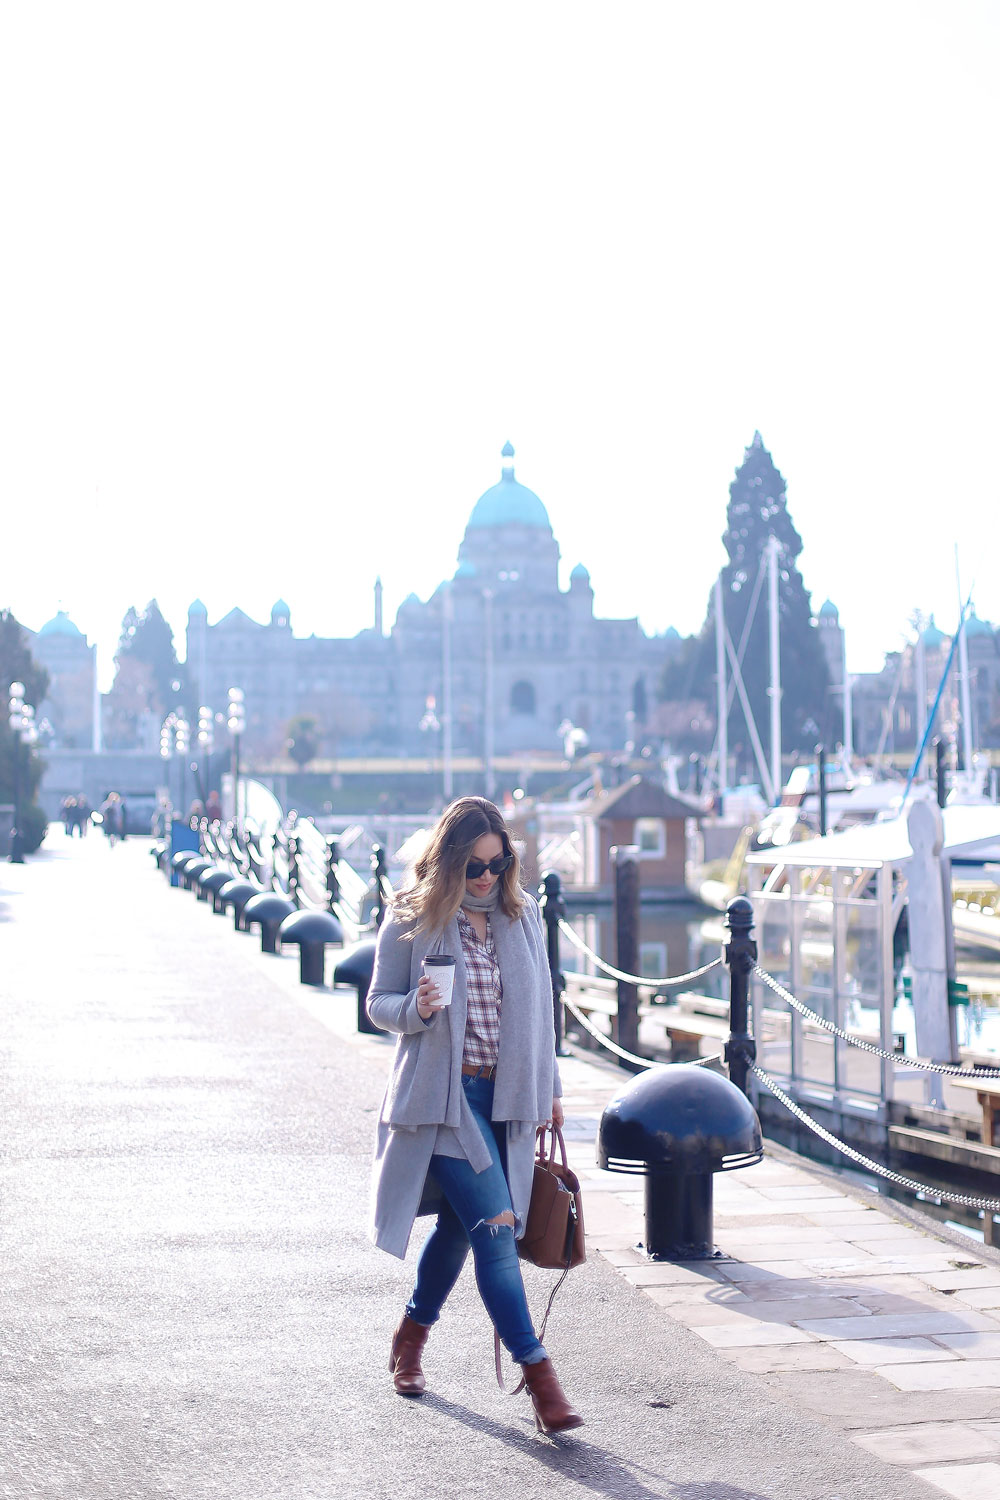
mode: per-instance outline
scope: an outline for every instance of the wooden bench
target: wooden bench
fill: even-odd
[[[700,1043],[705,1040],[722,1043],[729,1037],[728,1002],[686,993],[671,1002],[656,998],[658,993],[654,985],[639,985],[639,1019],[662,1027],[670,1044],[672,1061],[692,1061],[700,1057]],[[604,977],[593,977],[571,972],[566,974],[566,996],[586,1016],[599,1015],[610,1021],[617,1015],[617,981]]]
[[[1000,1147],[1000,1078],[959,1078],[952,1076],[947,1078],[948,1085],[975,1091],[982,1111],[982,1139],[985,1146]]]

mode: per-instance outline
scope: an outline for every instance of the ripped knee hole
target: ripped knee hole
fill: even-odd
[[[482,1219],[475,1224],[472,1232],[484,1228],[489,1230],[491,1234],[495,1235],[500,1227],[515,1227],[517,1222],[514,1213],[510,1210],[506,1210],[491,1219]]]

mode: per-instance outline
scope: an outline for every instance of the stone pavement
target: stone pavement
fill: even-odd
[[[384,1370],[386,1340],[412,1277],[413,1250],[404,1265],[374,1251],[363,1238],[370,1132],[392,1044],[355,1033],[353,998],[299,987],[297,956],[270,957],[191,895],[168,887],[139,843],[67,845],[56,836],[40,859],[0,868],[0,1015],[4,1041],[3,1222],[0,1244],[0,1496],[71,1500],[142,1500],[146,1496],[239,1496],[241,1500],[325,1500],[346,1495],[458,1497],[482,1490],[534,1500],[553,1494],[656,1500],[907,1500],[1000,1493],[1000,1256],[955,1242],[778,1151],[753,1168],[716,1179],[717,1239],[729,1259],[685,1266],[646,1263],[641,1253],[641,1183],[596,1170],[591,1140],[602,1108],[623,1081],[618,1069],[581,1057],[564,1061],[571,1152],[585,1182],[591,1260],[572,1276],[557,1303],[548,1346],[588,1426],[559,1442],[535,1438],[526,1408],[491,1389],[490,1339],[470,1276],[464,1276],[428,1346],[429,1394],[418,1403],[395,1399]],[[542,1301],[552,1276],[527,1268],[531,1301]]]

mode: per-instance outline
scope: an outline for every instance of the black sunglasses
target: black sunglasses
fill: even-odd
[[[513,864],[513,855],[507,854],[496,857],[488,863],[474,859],[469,861],[466,868],[466,879],[476,880],[480,878],[488,871],[491,875],[500,876]]]

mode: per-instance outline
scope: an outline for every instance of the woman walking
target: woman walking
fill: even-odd
[[[540,1430],[552,1432],[580,1426],[583,1420],[568,1402],[530,1320],[515,1242],[526,1219],[532,1179],[536,1128],[551,1119],[562,1125],[561,1088],[555,1056],[551,982],[541,920],[536,902],[519,888],[519,861],[498,808],[482,797],[465,797],[446,808],[380,932],[367,1010],[375,1025],[398,1036],[393,1068],[381,1109],[376,1148],[372,1236],[379,1247],[403,1258],[416,1216],[436,1213],[436,1221],[420,1253],[413,1292],[392,1342],[389,1367],[398,1394],[417,1397],[425,1390],[421,1352],[471,1248],[479,1291],[500,1338],[522,1370]],[[451,1004],[439,1005],[440,993],[423,968],[427,956],[451,955],[456,960]]]

